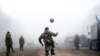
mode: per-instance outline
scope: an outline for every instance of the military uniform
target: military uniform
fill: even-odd
[[[20,48],[20,52],[22,50],[23,52],[23,48],[25,41],[24,39],[21,35],[21,38],[19,40]]]
[[[9,56],[10,50],[10,49],[14,52],[12,44],[13,44],[10,32],[7,32],[5,40],[6,48],[7,46],[6,56]]]
[[[78,35],[77,34],[74,40],[74,43],[77,51],[78,49],[79,51],[79,44],[80,40]]]
[[[54,46],[54,41],[52,37],[53,35],[54,37],[58,35],[58,33],[56,33],[56,34],[48,30],[45,30],[41,35],[39,38],[39,42],[43,45],[42,41],[40,40],[43,39],[45,46],[45,51],[46,55],[49,55],[49,50],[47,49],[50,45],[51,47],[51,54],[54,55],[55,53],[54,52],[55,44]]]

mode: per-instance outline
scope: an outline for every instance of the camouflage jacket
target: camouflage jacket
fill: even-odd
[[[39,41],[42,45],[42,40],[41,42],[42,38],[45,44],[47,41],[48,41],[52,43],[54,43],[54,41],[52,37],[53,35],[54,37],[58,35],[57,34],[50,31],[44,31],[39,38]]]

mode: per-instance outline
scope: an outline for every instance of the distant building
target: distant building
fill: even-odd
[[[97,51],[100,51],[100,22],[98,22],[97,27]]]
[[[96,23],[94,24],[90,27],[91,30],[90,31],[91,39],[97,39],[97,24]]]
[[[90,34],[92,38],[91,38],[94,44],[97,44],[96,45],[96,50],[100,51],[100,21],[97,21],[97,22],[93,24],[90,28],[91,29]],[[94,43],[94,42],[95,42],[96,43]]]

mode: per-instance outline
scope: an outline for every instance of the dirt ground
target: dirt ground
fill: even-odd
[[[57,54],[51,56],[99,56],[100,56],[99,53],[100,52],[86,50],[81,50],[77,51],[74,49],[70,49],[68,48],[64,49],[66,48],[61,49],[63,48],[57,48],[56,50],[55,48],[55,53]],[[45,53],[43,48],[37,48],[39,49],[34,48],[36,49],[29,48],[25,48],[24,51],[19,51],[19,49],[16,49],[16,52],[12,52],[11,51],[10,56],[45,56]],[[1,54],[0,52],[0,56],[7,56],[5,55],[6,53],[7,52],[2,52]],[[50,56],[52,55],[48,55]]]

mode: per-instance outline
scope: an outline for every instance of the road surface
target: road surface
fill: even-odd
[[[55,49],[55,53],[57,54],[51,56],[53,56],[100,56],[99,53],[100,52],[91,51],[87,50],[83,50],[77,51],[75,49],[71,49],[67,48],[66,49],[58,48],[59,49]],[[36,49],[37,48],[33,49],[35,48],[31,49],[33,48],[25,48],[25,50],[23,51],[19,51],[19,49],[16,49],[16,52],[12,52],[11,51],[10,56],[45,56],[44,49],[40,48]],[[0,56],[7,56],[5,55],[6,53],[7,52],[2,52],[1,54],[0,52]],[[50,56],[52,55],[48,55]]]

